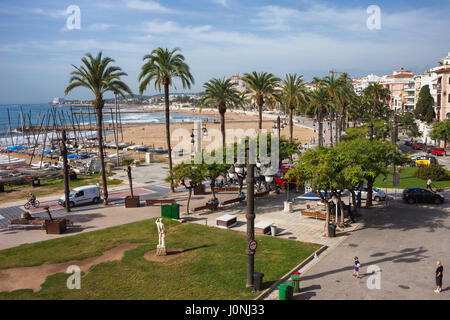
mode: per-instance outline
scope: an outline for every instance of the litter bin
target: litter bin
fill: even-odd
[[[293,274],[291,277],[291,281],[293,285],[293,293],[299,293],[300,291],[300,276],[297,274]]]
[[[166,218],[175,219],[179,219],[179,204],[174,203],[176,204],[165,205],[161,205],[161,216]]]
[[[263,286],[263,281],[264,273],[254,272],[253,277],[254,275],[254,289],[257,291],[261,291]]]
[[[172,214],[172,212],[171,214],[172,209],[171,205],[161,205],[161,216],[167,218],[171,218]]]
[[[276,225],[271,225],[271,234],[272,236],[276,236],[277,232],[277,228]]]
[[[336,235],[336,225],[334,224],[329,224],[329,233],[330,237],[335,237]]]
[[[178,221],[179,217],[179,204],[175,203],[171,205],[171,218],[173,219],[177,219]]]
[[[286,283],[283,283],[278,286],[279,294],[279,300],[291,300],[293,295],[293,289],[290,285]]]

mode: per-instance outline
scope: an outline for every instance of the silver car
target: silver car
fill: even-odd
[[[372,200],[377,201],[382,201],[386,200],[386,196],[385,192],[380,189],[373,187],[372,190]],[[364,186],[361,191],[361,198],[362,200],[366,200],[367,198],[367,194],[368,190],[367,186]]]

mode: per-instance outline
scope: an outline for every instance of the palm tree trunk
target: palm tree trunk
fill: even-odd
[[[101,95],[95,98],[95,106],[97,118],[97,135],[99,155],[101,165],[102,179],[103,190],[104,204],[107,205],[108,203],[108,197],[107,182],[105,164],[104,158],[103,143],[103,124],[102,111],[104,103]]]
[[[332,126],[333,126],[332,114],[330,114],[329,128],[330,134],[330,146],[333,147],[333,130]]]
[[[318,136],[319,142],[319,146],[323,146],[323,118],[322,109],[320,109],[318,115],[318,132],[319,130]]]
[[[220,117],[220,125],[222,137],[222,149],[225,150],[226,145],[225,120],[225,113],[226,111],[222,109],[219,109]]]
[[[170,130],[170,119],[169,98],[169,85],[168,81],[164,81],[165,107],[165,115],[166,131],[166,135],[168,152],[169,166],[169,170],[171,171],[173,166],[172,163],[172,151],[171,147]],[[175,190],[173,184],[173,179],[171,179],[170,187],[171,191],[171,192],[175,192]]]
[[[259,119],[259,135],[262,131],[262,115],[263,105],[264,101],[263,98],[260,98],[258,102]]]
[[[293,143],[293,108],[291,107],[289,107],[289,111],[290,113],[289,117],[290,135],[290,143]]]

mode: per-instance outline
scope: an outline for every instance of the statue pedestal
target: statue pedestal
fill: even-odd
[[[165,246],[157,246],[156,252],[156,256],[165,256],[167,255],[167,251]]]

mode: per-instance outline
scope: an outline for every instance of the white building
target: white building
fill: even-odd
[[[245,83],[241,78],[241,77],[237,75],[234,75],[230,77],[229,78],[233,84],[233,87],[238,90],[238,91],[242,93],[246,88],[246,84]]]
[[[374,83],[379,83],[381,82],[383,78],[373,74],[370,74],[362,78],[357,78],[353,79],[353,83],[354,89],[357,94],[357,95],[361,95],[361,92],[371,84]]]

